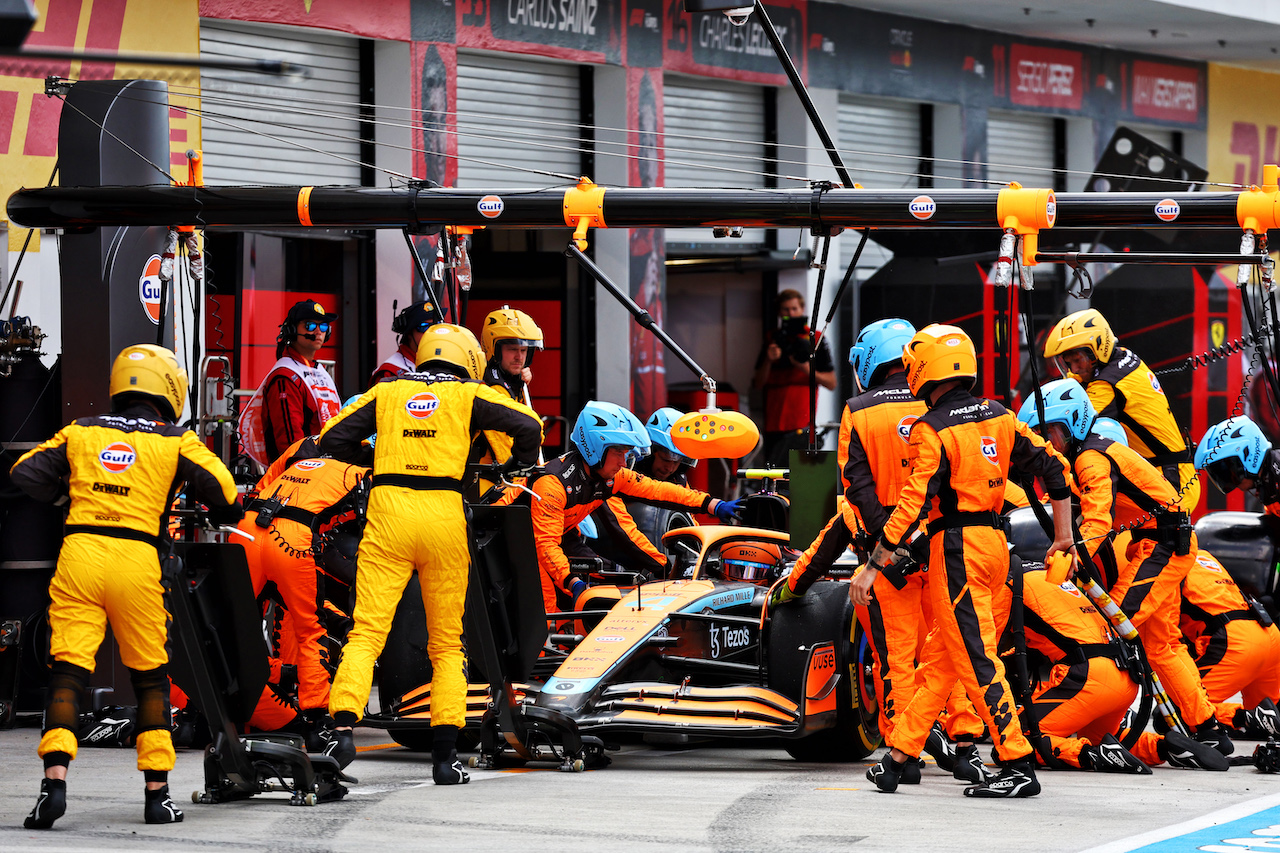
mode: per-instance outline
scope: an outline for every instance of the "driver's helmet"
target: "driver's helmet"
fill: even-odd
[[[778,544],[769,542],[759,543],[742,542],[729,545],[723,548],[720,553],[723,574],[727,580],[745,581],[770,586],[780,575],[785,563],[782,547]]]

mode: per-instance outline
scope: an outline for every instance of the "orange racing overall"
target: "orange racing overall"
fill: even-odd
[[[1001,760],[1017,760],[1033,751],[1017,719],[1016,704],[995,646],[1008,618],[1012,595],[1006,583],[1009,566],[1007,544],[999,516],[1010,468],[1043,479],[1051,500],[1069,496],[1063,459],[998,403],[974,398],[969,392],[958,388],[945,392],[913,426],[909,437],[916,455],[911,474],[881,536],[880,545],[893,552],[926,510],[930,537],[928,593],[933,603],[935,622],[920,657],[920,679],[916,694],[899,717],[889,744],[910,756],[917,756],[958,680],[986,724]]]

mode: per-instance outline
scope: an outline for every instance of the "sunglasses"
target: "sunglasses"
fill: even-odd
[[[428,322],[421,322],[416,325],[415,330],[419,332],[423,332],[431,327],[432,323]]]
[[[315,322],[314,321],[305,323],[304,328],[306,332],[312,332],[319,331],[326,334],[330,331],[331,324],[327,322]]]

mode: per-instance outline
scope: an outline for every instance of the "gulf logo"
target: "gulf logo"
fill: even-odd
[[[936,211],[936,202],[930,197],[926,195],[921,195],[916,197],[910,202],[908,207],[909,211],[913,217],[919,220],[927,220],[931,218]]]
[[[319,459],[308,459],[295,463],[295,467],[302,470],[313,470],[321,468],[325,465],[324,461]]]
[[[121,473],[129,469],[135,463],[137,456],[133,447],[123,442],[114,442],[101,451],[98,456],[99,462],[104,469],[111,473]]]
[[[482,216],[491,219],[499,217],[503,212],[505,206],[503,200],[499,196],[493,195],[486,195],[479,200],[476,207]]]
[[[139,300],[152,324],[158,325],[160,320],[162,286],[160,277],[161,259],[159,255],[152,255],[144,266],[143,274],[139,279]]]
[[[899,436],[904,443],[908,443],[910,431],[912,426],[917,421],[917,416],[909,415],[900,420],[897,425],[897,432]]]
[[[1162,392],[1162,388],[1155,374],[1149,371],[1148,376],[1149,381],[1153,389],[1158,392]]]
[[[1171,198],[1165,198],[1156,204],[1154,208],[1154,212],[1159,219],[1166,222],[1171,222],[1177,219],[1180,213],[1180,206],[1178,202]]]
[[[1046,220],[1048,227],[1053,227],[1056,221],[1056,215],[1057,209],[1056,200],[1056,196],[1051,190],[1048,195],[1046,206]]]
[[[998,465],[998,448],[996,440],[992,437],[986,436],[981,436],[981,451],[984,457],[993,465]]]
[[[1079,598],[1083,596],[1073,582],[1068,581],[1061,584],[1060,588],[1074,597]]]
[[[427,419],[435,412],[439,405],[439,398],[431,392],[423,392],[415,395],[406,402],[405,407],[409,415],[416,419]]]

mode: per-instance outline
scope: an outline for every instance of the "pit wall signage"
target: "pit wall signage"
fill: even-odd
[[[1275,107],[1280,95],[1280,76],[1228,66],[1211,64],[1208,71],[1209,86],[1211,95],[1207,133],[1209,181],[1249,185],[1262,183],[1262,165],[1276,162],[1280,154],[1280,116]]]

